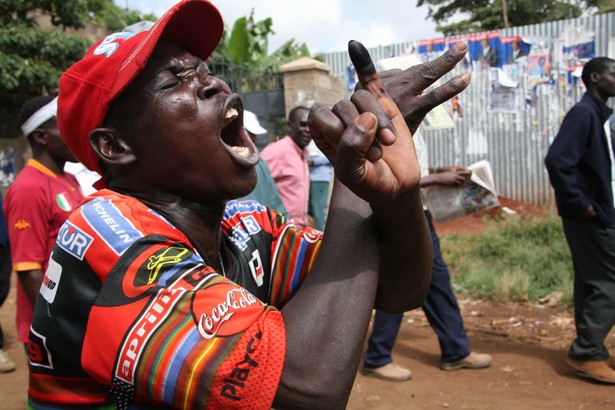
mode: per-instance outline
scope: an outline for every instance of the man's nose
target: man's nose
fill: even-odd
[[[197,94],[200,98],[204,99],[208,99],[222,92],[231,93],[230,89],[226,83],[220,79],[214,76],[210,75],[200,75],[199,78],[200,83]]]

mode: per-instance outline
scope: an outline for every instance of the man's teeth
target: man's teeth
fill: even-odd
[[[228,119],[233,118],[238,116],[238,111],[234,108],[229,108],[225,115],[225,119]]]
[[[232,151],[241,156],[245,158],[247,158],[249,155],[249,149],[246,147],[232,146],[231,149]]]

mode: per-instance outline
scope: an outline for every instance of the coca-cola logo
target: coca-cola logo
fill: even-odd
[[[245,289],[231,283],[223,283],[209,287],[206,292],[206,297],[199,296],[192,300],[192,314],[197,324],[197,328],[201,336],[206,339],[211,339],[217,336],[227,336],[236,334],[245,330],[255,321],[265,308],[262,302]]]
[[[312,229],[308,229],[303,232],[303,238],[309,243],[314,243],[322,239],[323,234],[320,231]]]

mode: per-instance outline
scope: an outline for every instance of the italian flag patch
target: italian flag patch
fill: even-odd
[[[61,193],[61,194],[56,195],[56,200],[58,205],[63,211],[68,212],[72,210],[72,207],[67,198],[65,193]]]

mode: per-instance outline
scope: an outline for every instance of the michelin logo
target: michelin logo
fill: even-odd
[[[102,198],[98,198],[89,202],[82,207],[82,214],[91,227],[92,227],[117,255],[122,255],[125,250],[133,243],[137,240],[143,237],[143,235],[120,211],[111,201]]]
[[[67,220],[61,227],[59,231],[56,243],[57,245],[71,255],[80,260],[82,260],[87,250],[93,241],[92,237],[75,226]]]

